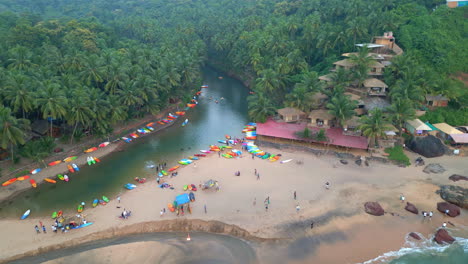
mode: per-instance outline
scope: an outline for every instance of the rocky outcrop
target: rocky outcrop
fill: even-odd
[[[348,161],[346,160],[341,159],[340,161],[342,165],[343,163],[344,165],[348,164]]]
[[[459,186],[449,185],[443,185],[438,192],[440,194],[441,198],[450,203],[466,209],[468,209],[468,189]]]
[[[434,136],[430,135],[429,136],[423,137],[414,137],[409,144],[408,147],[415,152],[428,158],[434,157],[438,157],[444,155],[446,152],[447,147],[441,142],[441,140]]]
[[[468,177],[457,174],[454,174],[450,176],[449,179],[450,180],[454,181],[454,182],[462,180],[467,181],[468,181]]]
[[[409,233],[409,236],[417,240],[421,240],[421,238],[417,233],[413,232]]]
[[[367,202],[364,204],[365,212],[367,213],[375,216],[379,216],[384,215],[384,210],[380,205],[378,202]]]
[[[415,205],[411,204],[412,203],[407,202],[407,204],[405,208],[405,210],[406,210],[417,215],[418,215],[419,212]]]
[[[446,243],[451,244],[456,240],[448,234],[447,230],[440,228],[436,233],[434,239],[438,244],[442,244]]]
[[[436,173],[441,173],[445,172],[445,168],[441,165],[437,163],[433,163],[428,165],[424,168],[423,172],[428,173],[428,174],[433,173],[438,174]]]
[[[457,206],[453,204],[445,202],[439,202],[441,203],[437,203],[437,210],[446,215],[447,209],[448,211],[447,215],[453,217],[460,215],[460,208]]]

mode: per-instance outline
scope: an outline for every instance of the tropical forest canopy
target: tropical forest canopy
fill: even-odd
[[[307,111],[314,108],[311,98],[320,91],[329,97],[328,109],[340,115],[340,122],[350,118],[355,103],[343,95],[343,86],[356,81],[360,87],[369,63],[365,50],[356,50],[355,43],[370,43],[373,36],[380,36],[386,31],[393,31],[397,43],[404,51],[385,72],[385,81],[389,87],[395,122],[400,127],[403,119],[412,117],[415,109],[420,108],[426,94],[441,94],[451,98],[453,108],[467,115],[468,93],[465,85],[451,77],[458,72],[468,72],[468,59],[466,7],[450,9],[445,6],[445,1],[431,0],[256,0],[79,0],[2,0],[0,6],[0,36],[0,98],[3,104],[1,111],[10,111],[17,124],[23,118],[30,120],[53,118],[67,122],[75,132],[77,127],[86,127],[96,134],[104,135],[110,131],[112,124],[149,113],[156,113],[168,105],[170,99],[188,100],[186,94],[200,85],[200,66],[207,63],[221,70],[231,73],[250,84],[254,94],[249,97],[249,114],[255,120],[262,121],[280,107],[291,106]],[[333,62],[339,60],[342,53],[357,51],[359,55],[350,59],[363,67],[352,72],[335,72],[332,77],[333,90],[325,90],[317,76],[329,73]],[[3,142],[22,143],[11,136]]]

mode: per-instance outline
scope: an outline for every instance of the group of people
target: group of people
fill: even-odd
[[[128,211],[124,208],[123,212],[121,214],[121,218],[126,219],[130,216],[131,216],[131,211]]]
[[[68,232],[68,230],[72,229],[80,225],[74,221],[70,221],[69,223],[64,225],[63,223],[65,219],[62,216],[59,220],[59,218],[55,219],[55,223],[51,225],[51,230],[55,233],[57,233],[59,229],[63,233]],[[46,229],[45,225],[43,225],[42,221],[39,221],[39,226],[37,225],[34,227],[37,234],[41,233],[41,229],[43,233],[47,233],[47,229]],[[86,224],[87,222],[84,217],[78,214],[77,217],[82,219],[81,220],[82,224]]]

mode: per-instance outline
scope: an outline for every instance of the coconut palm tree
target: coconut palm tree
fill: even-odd
[[[84,125],[90,124],[96,116],[95,112],[89,107],[89,103],[86,97],[82,97],[79,92],[74,95],[75,99],[70,101],[68,108],[67,114],[66,118],[69,124],[73,125],[73,131],[70,139],[70,143],[72,145],[75,134],[77,128],[79,124]]]
[[[8,101],[14,112],[22,111],[22,117],[25,118],[25,114],[33,110],[34,108],[34,95],[31,88],[32,80],[24,75],[22,74],[13,74],[13,72],[7,80],[6,80],[4,88],[5,88],[4,95],[5,99]]]
[[[368,77],[368,74],[371,64],[376,61],[370,56],[369,55],[369,49],[365,46],[361,48],[360,48],[357,54],[352,54],[349,58],[349,62],[350,60],[353,64],[354,62],[354,67],[352,69],[354,76],[358,81],[358,88],[361,88],[363,83]]]
[[[357,102],[350,99],[350,97],[343,94],[336,94],[335,97],[334,95],[326,106],[329,110],[329,113],[335,116],[339,125],[342,127],[345,125],[345,121],[351,119],[354,115],[355,114],[354,110],[357,106]]]
[[[18,119],[13,116],[10,108],[0,105],[0,133],[1,147],[6,149],[9,145],[10,148],[12,161],[14,158],[14,147],[18,144],[25,144],[25,134],[29,129],[29,120],[25,119]]]
[[[36,102],[37,106],[40,110],[44,119],[50,118],[51,127],[50,128],[50,136],[52,136],[52,131],[53,119],[62,118],[66,116],[67,114],[66,106],[67,102],[67,98],[65,96],[63,91],[58,84],[47,80],[43,82],[43,86],[38,92],[38,97]]]
[[[274,115],[276,110],[273,106],[270,100],[261,93],[257,93],[257,94],[249,96],[247,100],[248,100],[248,110],[249,108],[248,114],[252,121],[257,122],[262,122],[262,123],[266,121],[268,117]]]
[[[411,120],[415,118],[415,110],[413,106],[412,102],[407,99],[396,98],[392,103],[390,107],[387,109],[389,113],[390,117],[390,118],[395,125],[399,131],[399,135],[402,135],[402,129],[404,124],[407,120]]]
[[[377,108],[369,112],[369,115],[360,117],[360,121],[361,125],[357,129],[361,130],[364,136],[368,137],[369,146],[374,147],[376,142],[380,137],[385,136],[385,132],[391,129],[388,124],[388,123],[384,118],[382,110]]]
[[[33,66],[37,66],[32,62],[31,56],[32,58],[32,54],[29,50],[29,49],[23,46],[18,45],[10,50],[9,53],[10,53],[10,57],[7,61],[11,63],[8,66],[8,68],[22,71],[27,69]]]

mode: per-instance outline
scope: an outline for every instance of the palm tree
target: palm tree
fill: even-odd
[[[349,57],[349,61],[351,61],[354,65],[353,70],[355,77],[358,81],[358,88],[361,88],[364,81],[368,78],[368,74],[370,67],[370,66],[375,60],[370,56],[369,55],[369,49],[365,46],[361,48],[360,48],[357,54],[353,54]]]
[[[371,147],[374,147],[376,142],[380,137],[385,136],[385,132],[391,129],[388,124],[388,122],[384,119],[382,110],[377,108],[369,112],[369,115],[360,117],[360,121],[361,125],[357,129],[361,130],[364,136],[368,137],[368,140]]]
[[[50,130],[50,136],[52,136],[52,131],[53,119],[62,118],[66,116],[67,114],[66,106],[67,102],[67,98],[65,96],[63,91],[58,84],[49,81],[45,81],[43,85],[45,86],[40,90],[38,94],[37,105],[40,109],[42,113],[44,119],[50,118],[51,125]]]
[[[22,74],[12,74],[11,78],[8,78],[5,84],[5,95],[4,93],[5,98],[10,104],[13,108],[14,112],[22,111],[22,117],[25,118],[25,113],[30,112],[34,107],[34,100],[33,93],[30,87],[31,83],[31,79]]]
[[[351,77],[350,75],[351,75],[349,71],[344,68],[340,67],[337,70],[329,75],[331,80],[330,84],[334,87],[341,86],[341,87],[345,87],[349,85]]]
[[[390,118],[395,125],[399,131],[399,134],[401,137],[402,133],[402,129],[404,124],[407,120],[411,120],[415,118],[415,110],[411,101],[407,99],[404,99],[398,98],[393,101],[391,106],[388,109],[389,115],[390,113]]]
[[[9,145],[10,147],[12,160],[14,161],[14,147],[18,144],[25,144],[25,134],[29,129],[29,120],[25,119],[18,119],[13,116],[10,108],[0,105],[0,133],[1,147],[6,149]]]
[[[423,92],[421,88],[413,81],[400,79],[396,83],[392,88],[390,91],[390,95],[392,100],[393,101],[397,99],[409,99],[414,106],[417,106],[424,98]]]
[[[247,100],[248,100],[248,110],[249,108],[248,115],[253,120],[251,121],[264,123],[267,119],[270,116],[274,115],[276,110],[273,106],[270,100],[261,93],[257,93],[257,94],[249,96]]]
[[[8,68],[16,70],[21,70],[19,71],[25,70],[32,66],[36,66],[33,64],[31,59],[32,55],[32,54],[27,47],[21,46],[18,45],[10,50],[11,58],[7,60],[11,63],[8,66]]]
[[[345,125],[345,121],[348,120],[353,117],[355,113],[354,110],[357,106],[357,102],[355,101],[350,100],[350,97],[343,94],[338,94],[331,98],[331,99],[329,103],[325,106],[329,109],[329,113],[335,116],[340,126],[342,127]]]
[[[86,125],[92,122],[96,115],[89,106],[89,103],[85,101],[87,97],[79,97],[75,96],[76,99],[70,101],[69,109],[67,113],[67,117],[68,123],[74,125],[73,131],[70,140],[70,144],[72,144],[78,124]]]

